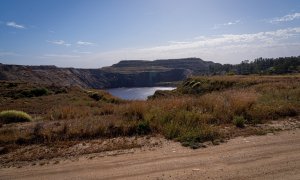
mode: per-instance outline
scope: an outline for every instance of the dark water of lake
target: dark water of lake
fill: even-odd
[[[148,96],[153,95],[156,90],[172,90],[176,88],[174,87],[141,87],[137,88],[120,88],[106,89],[109,93],[115,96],[123,99],[132,100],[146,100]]]

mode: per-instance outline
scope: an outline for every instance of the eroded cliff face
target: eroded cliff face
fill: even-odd
[[[106,76],[109,80],[108,85],[108,87],[112,88],[121,87],[145,87],[156,86],[160,84],[165,82],[169,82],[180,81],[186,78],[188,74],[186,69],[172,69],[165,71],[148,72],[130,73],[132,74],[125,73],[127,74],[121,73],[112,73],[106,74]]]
[[[110,67],[106,67],[99,69],[89,69],[67,68],[59,68],[55,66],[34,66],[12,65],[8,65],[0,64],[0,80],[20,81],[44,84],[53,84],[61,86],[77,86],[85,88],[105,88],[128,87],[136,87],[155,86],[161,83],[179,81],[184,79],[193,74],[206,73],[211,62],[202,61],[201,59],[193,58],[189,58],[187,59],[180,59],[148,61],[123,61]]]
[[[101,80],[105,78],[100,70],[94,69],[86,69],[64,68],[58,68],[54,66],[33,66],[11,65],[0,65],[0,80],[18,81],[27,82],[31,82],[41,84],[53,84],[61,86],[77,86],[85,88],[100,88],[106,85]]]

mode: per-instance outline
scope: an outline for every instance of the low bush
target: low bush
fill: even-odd
[[[162,133],[166,138],[176,140],[182,143],[186,143],[191,147],[200,142],[211,141],[220,136],[218,129],[209,124],[213,120],[206,114],[201,113],[195,110],[189,108],[183,109],[181,105],[175,108],[177,109],[169,110],[163,110],[167,108],[161,107],[152,107],[151,111],[149,111],[145,117],[150,122],[151,128],[156,130]],[[160,106],[168,105],[163,104]]]
[[[89,94],[89,97],[97,101],[102,100],[104,98],[103,95],[96,93],[93,93]]]
[[[58,106],[53,108],[49,110],[46,116],[46,119],[51,120],[67,120],[85,118],[90,116],[88,115],[92,115],[92,109],[84,106],[81,106],[67,105],[65,106]]]
[[[35,88],[31,90],[30,89],[30,94],[31,94],[36,97],[46,95],[50,94],[49,93],[48,89],[44,88]]]
[[[243,116],[235,116],[233,119],[233,123],[236,127],[243,128],[245,127],[245,123],[246,121]]]
[[[97,90],[96,92],[92,91],[87,91],[89,97],[95,100],[96,101],[100,101],[108,103],[117,104],[121,103],[123,101],[113,96],[106,92],[101,90]]]
[[[184,94],[200,94],[209,93],[209,92],[222,90],[230,88],[234,86],[239,83],[237,81],[229,79],[219,79],[215,78],[215,79],[203,77],[199,77],[195,78],[187,79],[183,84],[183,85],[178,88],[179,91]]]
[[[145,135],[150,133],[151,131],[150,125],[148,121],[142,121],[138,123],[137,128],[137,134],[141,135]]]
[[[32,120],[31,116],[26,113],[22,111],[10,110],[6,110],[8,111],[2,111],[0,114],[0,123],[6,124],[11,123],[23,122],[27,122],[32,121]]]
[[[67,93],[68,92],[67,89],[63,88],[58,88],[54,90],[54,94],[58,94]]]
[[[18,85],[19,84],[15,83],[9,82],[11,83],[8,83],[6,87],[8,88],[17,87]]]
[[[50,94],[50,91],[48,89],[44,88],[34,88],[30,90],[22,90],[17,93],[13,95],[13,98],[17,99],[20,98],[26,98],[37,97],[46,95]]]
[[[143,102],[135,101],[137,102],[133,102],[119,107],[117,114],[118,112],[125,120],[130,121],[137,121],[144,120],[144,115],[147,109],[146,104]]]

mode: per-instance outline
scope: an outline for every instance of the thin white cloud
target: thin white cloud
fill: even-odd
[[[20,54],[14,52],[8,51],[0,51],[0,56],[20,56]]]
[[[77,41],[77,43],[76,44],[80,46],[88,46],[95,45],[95,43],[84,41]]]
[[[238,20],[234,20],[236,21],[231,21],[226,23],[220,24],[218,24],[214,25],[213,29],[218,29],[225,26],[230,26],[238,24],[242,21]]]
[[[49,43],[57,45],[63,45],[68,47],[72,45],[69,43],[64,42],[66,41],[60,40],[55,40],[53,41],[46,41]]]
[[[300,50],[300,27],[292,28],[281,29],[274,31],[260,32],[248,34],[228,34],[212,36],[203,36],[196,38],[192,41],[181,43],[170,42],[165,45],[145,48],[138,48],[126,49],[114,51],[98,53],[87,55],[84,60],[86,66],[89,67],[104,65],[110,65],[124,59],[140,59],[149,60],[171,58],[199,57],[205,60],[209,60],[221,63],[238,63],[245,59],[253,59],[259,57],[296,56],[300,55],[299,48]]]
[[[41,57],[46,58],[80,58],[80,56],[67,54],[45,54]]]
[[[274,18],[271,20],[270,19],[270,23],[275,23],[286,22],[295,20],[300,18],[300,13],[295,13],[293,14],[289,14],[282,17],[278,17]]]
[[[83,51],[73,50],[74,53],[81,54],[91,54],[92,52],[87,51]]]
[[[74,49],[72,53],[68,54],[46,54],[40,58],[42,58],[52,62],[56,62],[56,65],[92,68],[112,65],[113,64],[125,59],[130,60],[134,59],[147,60],[175,58],[198,57],[203,59],[220,63],[229,63],[234,64],[239,63],[243,60],[247,59],[252,60],[258,57],[271,57],[294,56],[300,56],[300,26],[299,27],[280,29],[274,31],[270,31],[242,34],[226,34],[210,36],[199,36],[189,40],[185,40],[169,41],[164,45],[141,48],[129,48],[111,51],[93,53],[81,51]]]
[[[6,24],[7,26],[19,29],[24,29],[27,28],[23,25],[15,23],[17,22],[12,21],[11,22],[7,22]]]
[[[190,42],[186,41],[168,41],[168,43],[173,44],[186,44]]]
[[[226,26],[229,26],[234,25],[240,23],[240,20],[237,20],[232,22],[228,22],[222,25]]]

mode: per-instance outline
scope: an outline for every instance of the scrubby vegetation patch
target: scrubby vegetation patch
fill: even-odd
[[[40,125],[36,126],[32,123],[26,123],[35,126],[22,131],[14,126],[9,127],[5,125],[0,130],[0,144],[11,143],[38,143],[77,139],[86,139],[102,137],[133,136],[151,134],[159,134],[193,148],[201,147],[201,143],[208,141],[215,142],[216,138],[220,140],[228,136],[233,132],[226,134],[228,128],[237,132],[247,131],[252,128],[254,124],[262,123],[284,117],[298,116],[300,112],[300,75],[287,75],[283,76],[224,76],[202,77],[193,77],[184,82],[175,90],[166,93],[158,91],[149,101],[133,101],[121,100],[102,90],[86,90],[71,88],[64,94],[51,94],[51,96],[41,96],[37,98],[10,99],[5,95],[12,90],[25,86],[20,84],[16,87],[1,86],[0,96],[5,97],[1,99],[0,110],[4,110],[8,108],[15,109],[21,109],[41,117]],[[24,87],[28,90],[33,88]],[[54,91],[49,87],[50,92]]]

